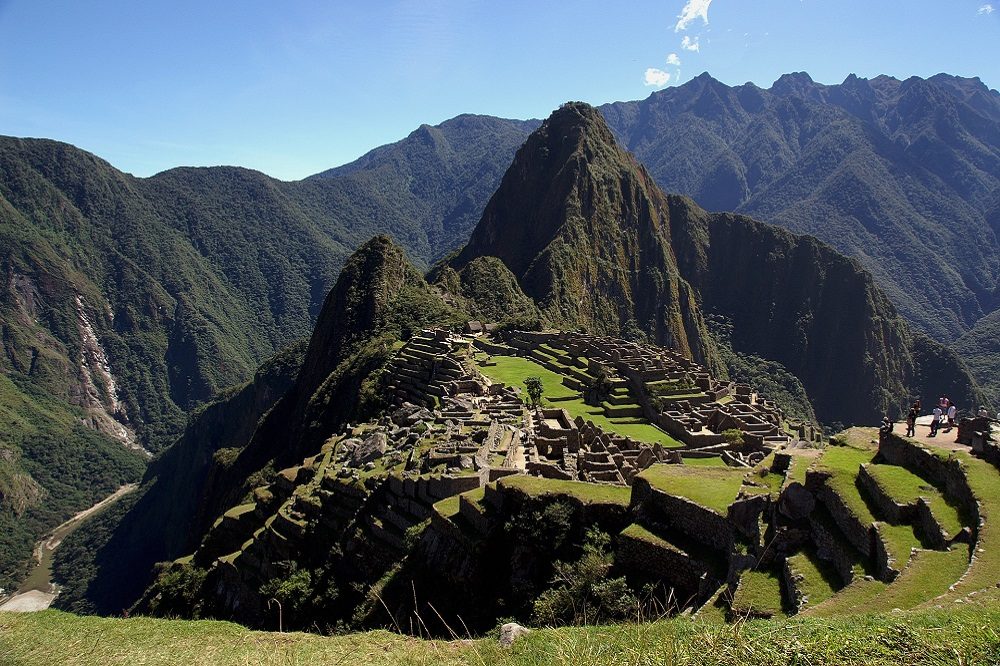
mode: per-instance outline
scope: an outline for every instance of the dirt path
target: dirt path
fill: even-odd
[[[925,415],[917,418],[914,439],[923,443],[934,446],[940,449],[969,451],[969,447],[958,443],[957,439],[958,427],[951,428],[941,427],[935,437],[930,436],[931,415]],[[906,422],[897,422],[894,427],[894,432],[904,436],[906,432]]]
[[[126,484],[91,507],[76,514],[53,530],[36,544],[34,551],[35,564],[28,576],[18,589],[15,595],[0,604],[0,611],[19,612],[32,612],[47,609],[59,593],[52,581],[51,565],[54,552],[66,537],[76,529],[87,519],[137,488],[137,484]]]

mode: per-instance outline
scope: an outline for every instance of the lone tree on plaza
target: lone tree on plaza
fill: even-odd
[[[535,375],[525,378],[524,383],[527,389],[530,404],[533,406],[537,406],[541,403],[541,399],[543,394],[543,385],[541,379]]]

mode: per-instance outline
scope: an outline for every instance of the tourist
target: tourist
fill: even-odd
[[[948,426],[949,430],[955,427],[956,423],[957,407],[949,400],[949,405],[947,410]]]
[[[943,411],[940,404],[934,407],[932,420],[930,428],[930,437],[936,437],[939,427],[940,427]]]
[[[907,424],[906,436],[911,437],[915,436],[915,428],[916,420],[919,414],[919,406],[915,403],[911,407],[906,418],[906,426]]]

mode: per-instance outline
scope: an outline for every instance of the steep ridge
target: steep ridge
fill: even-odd
[[[195,410],[182,436],[150,464],[135,498],[123,516],[115,512],[99,516],[77,534],[72,535],[57,554],[55,565],[56,581],[62,589],[54,605],[74,612],[116,614],[126,608],[148,583],[154,563],[172,558],[188,549],[204,523],[214,517],[204,495],[252,436],[259,420],[284,395],[294,382],[304,357],[305,340],[271,357],[260,367],[251,381],[227,391],[209,403]]]
[[[195,414],[184,436],[150,467],[145,479],[142,498],[121,520],[106,543],[99,546],[92,562],[81,562],[77,568],[97,570],[92,581],[62,581],[70,589],[58,605],[82,611],[117,612],[131,604],[149,582],[154,564],[190,552],[221,512],[252,490],[252,484],[316,451],[326,438],[346,424],[373,412],[384,404],[384,392],[378,389],[379,373],[397,339],[431,322],[455,326],[466,317],[453,311],[436,296],[399,247],[386,236],[376,236],[349,258],[327,298],[308,346],[301,344],[275,357],[261,368],[253,382],[224,396]],[[145,536],[151,524],[159,526],[155,537]]]
[[[1000,269],[1000,238],[989,220],[991,200],[1000,184],[1000,95],[977,80],[940,74],[926,79],[912,77],[902,81],[886,76],[864,79],[851,75],[840,85],[821,85],[801,72],[783,75],[767,90],[754,85],[726,86],[705,73],[680,86],[658,91],[645,100],[604,105],[600,109],[623,146],[635,154],[665,191],[688,194],[706,209],[737,211],[828,242],[843,253],[858,258],[906,318],[920,330],[948,343],[997,306],[993,297]]]
[[[670,196],[673,240],[681,271],[698,291],[705,311],[724,317],[731,324],[733,349],[777,360],[802,381],[821,420],[848,423],[873,423],[885,412],[899,414],[909,396],[928,398],[936,392],[954,395],[959,404],[973,405],[979,394],[974,381],[952,351],[918,333],[913,333],[868,273],[856,261],[848,259],[812,237],[798,236],[742,216],[704,213],[684,197]]]
[[[390,234],[405,247],[418,266],[433,263],[462,244],[478,221],[485,203],[496,188],[514,153],[530,132],[541,124],[536,120],[510,120],[481,115],[463,114],[435,126],[422,125],[401,141],[376,148],[352,163],[322,172],[298,183],[288,184],[288,191],[303,201],[315,202],[342,219],[374,217],[382,231]],[[357,235],[355,247],[371,236]]]
[[[706,213],[686,198],[665,196],[645,175],[645,170],[618,147],[599,113],[585,104],[572,103],[556,111],[523,145],[467,245],[453,262],[458,269],[477,256],[497,255],[552,321],[620,334],[631,321],[653,339],[712,364],[712,341],[703,322],[703,312],[731,321],[733,350],[779,361],[799,377],[815,404],[817,416],[824,422],[869,423],[878,421],[886,411],[899,409],[916,391],[950,389],[969,405],[977,399],[975,383],[954,356],[928,340],[917,340],[872,279],[856,262],[848,260],[815,239],[799,237],[743,217]]]
[[[347,255],[377,233],[391,233],[424,266],[461,244],[533,121],[510,121],[484,116],[460,116],[437,127],[423,126],[402,141],[377,149],[355,162],[303,181],[286,183],[247,169],[227,167],[173,169],[142,180],[123,173],[93,155],[56,141],[0,137],[0,256],[5,304],[2,367],[32,376],[45,390],[93,412],[95,420],[116,431],[115,420],[133,431],[139,442],[154,452],[169,443],[183,428],[184,412],[228,386],[245,381],[259,363],[280,348],[309,333]],[[89,322],[120,396],[107,395],[102,380],[91,390],[77,374],[77,359],[50,359],[63,346],[72,352],[85,345],[76,320]],[[102,404],[84,405],[90,395]]]
[[[967,332],[954,343],[955,350],[968,365],[971,371],[987,392],[990,400],[990,405],[1000,404],[1000,311],[995,311],[980,320]]]
[[[598,333],[619,333],[630,321],[657,340],[712,368],[718,364],[690,285],[680,278],[669,240],[666,200],[645,171],[631,156],[619,149],[605,123],[593,108],[583,104],[567,104],[554,113],[528,140],[520,150],[467,244],[453,263],[458,269],[481,255],[499,257],[553,323],[582,325]]]

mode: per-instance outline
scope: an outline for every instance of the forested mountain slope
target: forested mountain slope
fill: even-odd
[[[633,152],[665,191],[689,195],[708,210],[741,212],[799,233],[808,233],[859,259],[906,318],[923,331],[946,343],[955,339],[995,307],[1000,261],[995,195],[1000,184],[1000,94],[978,81],[943,74],[924,79],[914,77],[901,81],[884,75],[868,80],[851,75],[840,85],[817,84],[805,73],[785,74],[767,90],[750,83],[730,87],[704,74],[680,86],[658,91],[644,100],[603,105],[601,111],[625,148]]]
[[[57,141],[0,137],[0,279],[0,410],[13,416],[0,433],[0,586],[5,586],[39,534],[112,490],[115,483],[137,479],[142,458],[121,445],[158,452],[180,435],[188,412],[224,388],[246,381],[265,358],[308,333],[348,253],[379,232],[391,232],[424,267],[465,239],[455,228],[478,214],[531,123],[465,115],[435,128],[424,126],[409,137],[325,176],[289,184],[240,167],[178,168],[147,178],[133,178],[93,155]],[[66,464],[47,464],[54,457]]]

